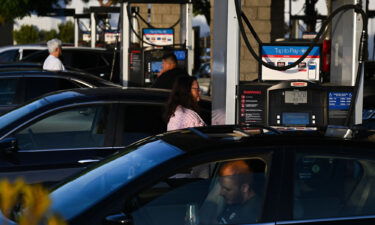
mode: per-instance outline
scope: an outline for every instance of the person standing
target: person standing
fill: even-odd
[[[180,68],[177,67],[177,59],[174,53],[170,52],[171,53],[166,53],[162,58],[162,67],[161,71],[157,74],[157,78],[151,87],[154,88],[168,89],[172,89],[175,81],[179,76],[188,76],[188,73],[184,70]]]
[[[48,52],[49,50],[49,55],[45,60],[43,65],[43,69],[45,70],[56,71],[61,71],[66,69],[59,58],[62,54],[62,49],[61,45],[62,45],[61,41],[58,39],[52,39],[47,42]]]
[[[179,76],[175,82],[167,104],[166,117],[168,122],[167,129],[168,131],[173,130],[186,128],[191,127],[204,126],[206,125],[202,118],[198,114],[199,110],[198,103],[200,99],[200,92],[199,85],[195,77],[187,76]]]

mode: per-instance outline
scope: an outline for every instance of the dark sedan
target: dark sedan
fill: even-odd
[[[321,131],[277,131],[271,128],[250,128],[246,130],[230,126],[194,128],[170,132],[143,140],[121,150],[117,153],[64,182],[51,192],[52,210],[62,215],[70,224],[89,225],[116,224],[139,225],[226,224],[375,224],[375,156],[373,136],[349,139],[324,136]],[[229,165],[241,165],[241,167],[229,167]],[[327,132],[332,136],[333,132]]]
[[[69,71],[62,71],[58,72],[48,71],[43,71],[39,69],[29,67],[9,68],[2,68],[0,65],[0,115],[12,109],[25,102],[50,92],[67,89],[90,87],[88,88],[97,87],[114,87],[118,85],[92,75],[84,73]]]
[[[63,47],[63,53],[61,59],[63,63],[66,68],[73,68],[78,69],[97,76],[110,81],[110,76],[112,67],[113,57],[113,51],[98,48],[76,47]],[[29,62],[40,63],[42,64],[49,54],[47,50],[41,50],[29,55],[20,61],[22,62]],[[119,82],[119,77],[118,77],[120,65],[119,62],[119,55],[117,52],[113,76],[111,80],[117,83]]]
[[[166,124],[163,119],[165,103],[169,95],[169,91],[165,90],[133,88],[87,88],[85,89],[73,89],[49,94],[14,110],[0,117],[0,177],[14,178],[20,176],[24,177],[28,183],[42,183],[56,182],[91,163],[99,160],[133,142],[151,135],[166,131]],[[204,118],[210,117],[210,108],[203,108],[202,112]],[[203,107],[209,107],[211,102],[202,100]]]

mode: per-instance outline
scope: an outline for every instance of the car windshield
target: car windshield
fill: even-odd
[[[183,153],[183,151],[162,141],[158,140],[138,146],[130,146],[120,153],[100,163],[95,167],[70,180],[53,190],[50,196],[52,200],[52,210],[58,213],[66,219],[72,218],[128,183],[138,177],[145,172],[162,163]],[[80,199],[80,204],[76,204],[77,199]]]

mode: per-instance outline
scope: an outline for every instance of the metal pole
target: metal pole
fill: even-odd
[[[95,48],[96,42],[96,21],[94,12],[92,12],[90,13],[91,21],[91,48]]]
[[[213,102],[212,106],[213,110],[212,115],[212,124],[216,125],[221,124],[235,124],[236,89],[239,79],[239,72],[240,56],[239,52],[240,40],[238,22],[236,16],[235,6],[234,1],[215,1],[214,28],[213,57],[212,84],[212,95]]]
[[[185,27],[184,26],[185,33],[184,31],[185,35],[186,46],[188,54],[188,59],[187,72],[192,75],[192,71],[194,66],[194,58],[193,39],[192,19],[192,7],[193,7],[191,3],[188,3],[184,5]]]
[[[79,35],[79,20],[76,16],[74,19],[74,46],[77,47],[78,47]]]
[[[121,31],[121,64],[122,84],[126,88],[129,84],[129,76],[128,67],[129,59],[128,61],[129,53],[129,39],[130,35],[129,24],[129,16],[127,10],[128,3],[121,3],[121,9],[122,17],[121,15],[122,20]]]

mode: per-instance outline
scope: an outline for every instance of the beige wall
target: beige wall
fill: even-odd
[[[242,8],[246,16],[247,16],[254,28],[262,42],[270,42],[271,32],[271,0],[242,0],[243,5]],[[240,54],[240,81],[248,81],[253,80],[258,78],[258,64],[250,53],[241,37]],[[249,30],[246,28],[246,32],[251,43],[255,51],[258,52],[258,47]],[[213,6],[215,0],[211,0],[212,9],[211,10],[211,34],[213,33],[212,30],[214,21],[214,17]],[[214,46],[212,41],[214,37],[211,36],[211,46]],[[216,50],[212,49],[211,54]]]
[[[157,27],[164,28],[173,26],[176,22],[180,19],[181,5],[175,4],[152,4],[151,13],[151,25],[155,27]],[[143,18],[147,21],[148,16],[147,11],[148,11],[147,4],[132,4],[132,6],[136,6],[140,7],[140,13]],[[175,44],[180,43],[180,24],[178,24],[178,25],[174,27],[175,36],[173,37],[175,38],[174,42]],[[140,22],[141,28],[145,28],[146,26],[141,20]],[[141,33],[142,29],[140,29]]]
[[[242,0],[243,6],[243,10],[249,19],[262,42],[271,42],[271,0]],[[180,17],[181,5],[173,4],[152,4],[151,15],[151,24],[156,27],[168,27],[173,25]],[[241,37],[240,58],[241,59],[240,66],[240,81],[246,81],[253,80],[258,78],[258,64],[248,50]],[[134,4],[134,6],[139,6],[142,17],[147,20],[147,4]],[[214,21],[214,0],[211,0],[211,34],[214,34],[212,30]],[[180,25],[175,26],[175,43],[180,43]],[[254,49],[258,52],[258,47],[249,30],[246,30],[251,43]],[[212,41],[214,37],[211,35],[211,46],[214,46]],[[145,24],[141,22],[141,27],[145,27]],[[216,49],[212,49],[211,53]]]

